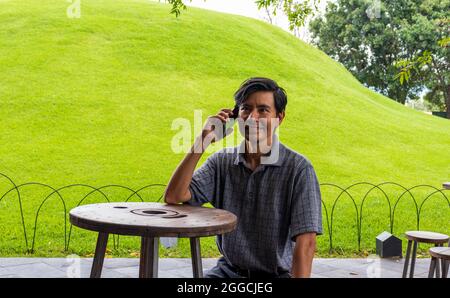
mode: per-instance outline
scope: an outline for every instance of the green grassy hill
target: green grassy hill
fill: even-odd
[[[439,187],[443,181],[450,180],[450,121],[427,115],[407,108],[362,86],[345,68],[320,51],[276,27],[254,19],[190,8],[178,19],[169,14],[170,6],[141,0],[99,1],[81,0],[81,19],[69,19],[65,13],[69,3],[62,1],[34,1],[0,0],[0,172],[10,176],[18,184],[32,181],[46,183],[56,187],[77,183],[93,185],[120,184],[135,188],[152,183],[167,183],[171,173],[183,155],[171,153],[171,140],[176,132],[171,130],[172,121],[177,118],[188,118],[193,124],[193,109],[201,109],[205,116],[232,105],[232,95],[242,81],[250,76],[266,76],[277,80],[288,92],[287,116],[280,130],[280,140],[312,160],[321,183],[328,182],[346,186],[359,181],[379,182],[392,181],[405,185],[430,184]],[[9,195],[0,202],[0,255],[20,255],[25,250],[16,197]],[[61,207],[56,197],[51,197],[42,212],[43,226],[37,230],[37,255],[61,255],[63,245]],[[422,227],[450,233],[448,204],[437,199],[425,207]],[[345,202],[335,211],[344,218],[335,226],[344,228],[336,243],[346,253],[354,250],[353,206]],[[386,219],[382,202],[373,201],[368,212],[367,229],[362,245],[370,250],[374,243],[373,236],[386,229]],[[37,209],[49,189],[32,186],[23,188],[23,199],[27,227],[32,230]],[[77,230],[73,236],[73,251],[83,255],[93,250],[94,235]],[[398,233],[415,226],[413,211],[401,211],[396,228]],[[204,255],[217,255],[213,239],[204,240]],[[187,252],[184,242],[178,249],[163,251],[166,256],[185,256]],[[139,242],[127,239],[129,247],[112,254],[131,255]],[[68,197],[68,209],[76,205],[85,189]],[[321,238],[319,250],[323,252],[327,250],[327,236]],[[0,188],[5,191],[11,186],[0,178]],[[405,201],[406,210],[412,206],[410,201]],[[329,194],[324,188],[324,198]],[[124,200],[118,196],[113,200]]]

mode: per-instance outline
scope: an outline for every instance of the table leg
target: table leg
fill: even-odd
[[[412,241],[410,240],[408,240],[408,242],[406,254],[405,259],[403,272],[402,277],[405,278],[406,278],[409,264],[410,257],[411,251]]]
[[[140,259],[139,278],[158,278],[158,270],[159,248],[159,238],[155,237],[141,237],[141,250]]]
[[[98,236],[93,262],[91,270],[90,278],[100,278],[101,276],[102,268],[104,260],[109,234],[107,233],[99,233]]]
[[[418,243],[417,241],[413,241],[413,249],[411,259],[411,266],[410,273],[409,277],[412,278],[414,277],[414,273],[416,258],[417,249]]]
[[[200,239],[198,238],[190,238],[191,255],[193,272],[193,277],[196,278],[202,278],[203,276],[202,263],[201,254],[200,243]]]

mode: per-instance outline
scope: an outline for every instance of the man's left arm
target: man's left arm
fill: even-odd
[[[293,256],[293,260],[291,273],[294,278],[305,278],[310,277],[312,268],[312,263],[315,252],[316,246],[316,233],[313,232],[301,234],[296,237],[296,242],[294,251]]]
[[[309,163],[299,171],[294,180],[294,189],[291,207],[291,213],[290,230],[291,240],[295,242],[291,272],[293,277],[310,277],[311,273],[313,259],[316,247],[316,235],[322,234],[322,223],[321,196],[319,183],[315,172],[311,164]]]

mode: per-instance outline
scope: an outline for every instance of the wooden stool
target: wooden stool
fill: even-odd
[[[441,261],[442,273],[442,278],[446,278],[447,277],[450,258],[450,247],[433,247],[435,248],[430,248],[429,252],[431,256],[431,260],[428,278],[433,278],[434,276],[435,271],[436,273],[436,277],[439,277],[439,273],[437,269],[438,269],[439,260]]]
[[[70,212],[70,222],[77,227],[98,232],[97,244],[91,272],[91,278],[100,278],[109,234],[137,236],[141,237],[141,246],[139,278],[158,277],[158,259],[159,237],[167,237],[190,238],[193,273],[194,277],[203,277],[199,237],[204,237],[223,234],[233,231],[237,225],[237,217],[229,211],[213,208],[195,207],[187,205],[168,205],[156,203],[109,203],[86,205],[74,208]]]
[[[413,278],[414,274],[414,270],[418,243],[428,243],[435,244],[435,246],[442,246],[450,240],[448,235],[433,232],[423,231],[408,231],[404,234],[408,240],[408,244],[407,249],[402,277],[406,278],[408,270],[410,256],[411,256],[411,265],[409,277]],[[439,264],[437,264],[436,269],[438,276],[439,274]],[[411,247],[413,246],[412,253],[412,257],[411,254]]]

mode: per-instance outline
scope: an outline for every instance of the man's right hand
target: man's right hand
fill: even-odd
[[[212,143],[219,141],[225,137],[232,133],[233,129],[229,128],[224,135],[223,130],[223,126],[231,120],[230,117],[236,115],[233,115],[233,111],[230,109],[221,109],[217,114],[209,117],[208,118],[204,126],[201,134],[201,138],[203,143],[203,150]]]
[[[218,141],[223,138],[223,125],[225,125],[233,113],[231,109],[222,109],[215,115],[208,118],[201,134],[197,137],[194,145],[189,153],[185,157],[174,172],[166,188],[164,196],[166,203],[175,204],[187,201],[191,199],[191,194],[189,188],[195,168],[199,160],[206,148],[211,143]],[[225,134],[226,137],[234,130],[230,127]]]

